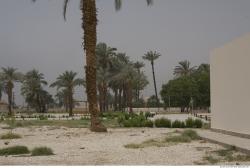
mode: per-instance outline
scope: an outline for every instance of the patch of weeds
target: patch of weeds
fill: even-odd
[[[180,143],[184,143],[191,142],[191,138],[187,136],[177,135],[175,136],[171,136],[166,138],[165,141],[167,142]]]
[[[125,148],[135,149],[149,147],[155,146],[158,147],[164,147],[168,145],[163,141],[161,141],[153,139],[148,139],[150,140],[147,140],[139,144],[132,143],[130,144],[124,145]]]
[[[203,157],[203,160],[209,162],[211,164],[215,164],[219,162],[220,160],[219,159],[214,157],[210,155],[208,156]]]
[[[34,156],[41,156],[54,155],[53,150],[51,148],[45,147],[38,147],[34,148],[31,152],[31,155]]]
[[[155,126],[158,127],[171,128],[171,120],[164,118],[159,118],[161,119],[156,119],[155,122]]]
[[[21,138],[21,135],[10,132],[7,132],[9,133],[4,134],[3,133],[0,137],[0,139],[17,139]]]
[[[182,136],[186,136],[191,138],[191,140],[199,140],[200,138],[196,131],[192,130],[184,130],[181,134]]]
[[[11,146],[13,147],[1,148],[0,151],[0,156],[11,155],[26,154],[30,153],[30,152],[26,146]]]

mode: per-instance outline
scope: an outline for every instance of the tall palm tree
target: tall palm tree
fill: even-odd
[[[160,57],[161,55],[162,54],[155,52],[157,51],[152,52],[154,51],[150,51],[145,54],[144,55],[142,58],[146,60],[150,61],[152,67],[152,71],[154,84],[155,94],[157,101],[157,105],[159,108],[159,102],[157,89],[156,85],[155,74],[154,65],[154,61]]]
[[[140,69],[146,65],[142,62],[140,62],[138,61],[134,63],[134,67],[137,71],[138,75],[139,74],[141,73],[140,70]],[[135,90],[136,94],[136,101],[138,101],[140,96],[139,83],[141,80],[137,80],[138,82],[136,85],[136,92]],[[137,77],[140,78],[140,76]]]
[[[0,102],[2,99],[2,94],[4,89],[3,84],[0,80]],[[1,78],[1,77],[0,76],[0,78]]]
[[[24,77],[23,83],[21,89],[21,93],[24,97],[25,95],[25,99],[29,106],[36,108],[37,111],[40,112],[45,112],[44,103],[45,103],[44,99],[48,97],[48,93],[44,90],[43,91],[43,86],[46,86],[47,84],[47,83],[44,79],[44,74],[41,73],[37,70],[33,69],[33,70],[27,72]]]
[[[99,114],[97,106],[97,101],[96,80],[96,53],[95,55],[96,39],[97,35],[96,30],[97,24],[97,20],[96,1],[94,0],[80,0],[80,7],[82,15],[82,28],[84,33],[83,34],[83,43],[84,49],[86,53],[86,64],[85,68],[86,78],[86,83],[87,97],[89,104],[89,110],[91,114],[91,131],[101,132],[105,132],[108,130],[101,123],[99,119]],[[63,10],[63,14],[65,21],[66,19],[66,12],[69,0],[64,0]],[[116,10],[120,9],[122,5],[121,0],[115,0],[115,4]],[[147,0],[147,4],[150,5],[152,4],[152,0]],[[35,1],[37,0],[32,0]]]
[[[67,95],[68,102],[69,106],[69,116],[72,116],[73,114],[73,98],[74,90],[75,86],[83,85],[84,83],[83,79],[77,78],[76,77],[77,73],[72,71],[65,71],[63,74],[59,75],[59,76],[55,82],[50,85],[52,87],[57,87],[57,89],[63,88],[64,89],[65,89],[68,94]]]
[[[18,72],[17,73],[17,69],[10,67],[6,67],[8,68],[2,68],[2,72],[3,71],[1,76],[1,80],[3,81],[4,88],[8,96],[8,103],[9,115],[12,116],[14,115],[13,110],[12,112],[13,98],[13,93],[14,83],[16,82],[20,82],[22,79],[22,74]]]
[[[176,77],[187,76],[191,75],[196,69],[196,66],[192,67],[190,66],[190,62],[186,60],[182,61],[180,61],[178,66],[176,66],[174,70],[174,74]]]

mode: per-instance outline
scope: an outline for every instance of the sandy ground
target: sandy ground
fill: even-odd
[[[175,131],[174,129],[158,128],[135,128],[127,129],[123,128],[109,129],[107,133],[94,133],[85,128],[45,127],[20,128],[16,128],[13,132],[23,135],[22,139],[9,140],[9,146],[18,145],[25,145],[30,149],[40,146],[46,146],[52,148],[55,154],[51,156],[0,156],[0,165],[193,165],[197,162],[201,161],[206,152],[207,149],[214,150],[222,148],[221,146],[203,141],[194,141],[190,143],[186,143],[165,147],[148,147],[140,149],[128,149],[123,146],[129,143],[140,143],[143,141],[153,138],[163,138],[167,136],[166,133]],[[7,146],[3,143],[7,140],[0,140],[0,149]],[[0,134],[8,132],[8,130],[0,128]]]

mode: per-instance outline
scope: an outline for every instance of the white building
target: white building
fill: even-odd
[[[211,54],[211,119],[211,128],[225,132],[235,134],[240,134],[245,136],[250,137],[250,32],[249,34],[234,40],[228,43],[222,47],[214,49]]]

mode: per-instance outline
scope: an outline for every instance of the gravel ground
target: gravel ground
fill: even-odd
[[[46,146],[52,148],[55,154],[51,156],[0,156],[0,165],[193,165],[202,160],[203,156],[205,156],[207,149],[214,150],[221,149],[221,146],[214,144],[205,142],[200,140],[166,147],[148,147],[140,149],[128,149],[123,146],[130,143],[139,143],[152,138],[163,138],[167,136],[166,133],[175,131],[174,129],[158,128],[135,128],[127,129],[123,128],[109,129],[107,133],[94,133],[85,128],[45,127],[17,128],[12,132],[22,134],[24,137],[20,139],[10,140],[8,146],[19,145],[25,145],[30,149],[40,146]],[[0,140],[0,149],[7,146],[3,143],[7,140]],[[7,132],[9,130],[4,129],[0,129],[0,134]]]

